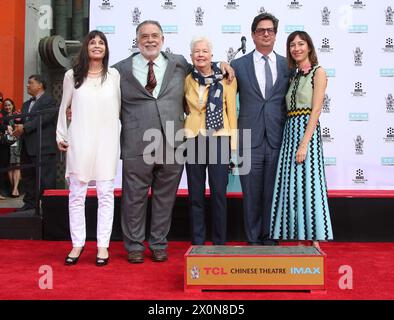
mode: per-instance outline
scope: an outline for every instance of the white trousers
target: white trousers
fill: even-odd
[[[69,180],[70,184],[69,205],[70,230],[73,247],[82,247],[85,245],[86,237],[85,203],[88,183],[79,181],[75,176],[70,175]],[[97,226],[97,247],[108,248],[113,225],[114,207],[114,180],[109,181],[96,181],[96,185],[98,201]]]

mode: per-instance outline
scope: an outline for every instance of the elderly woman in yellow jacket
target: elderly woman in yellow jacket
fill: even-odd
[[[237,127],[236,102],[237,84],[235,79],[231,84],[224,80],[220,70],[212,62],[212,44],[206,37],[197,37],[191,43],[191,57],[194,68],[193,72],[188,75],[185,81],[185,97],[188,114],[185,123],[185,135],[187,139],[187,159],[186,166],[189,195],[189,206],[192,230],[192,245],[204,245],[206,240],[205,215],[204,205],[205,201],[205,192],[206,172],[208,168],[208,178],[211,197],[212,241],[214,245],[224,245],[226,241],[227,217],[227,203],[226,192],[228,179],[230,152],[236,152],[237,142]]]

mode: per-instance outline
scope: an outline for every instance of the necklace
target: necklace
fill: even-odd
[[[100,74],[103,70],[103,68],[102,68],[98,71],[88,71],[89,74]]]

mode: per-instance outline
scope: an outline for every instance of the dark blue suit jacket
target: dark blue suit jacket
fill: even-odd
[[[55,154],[57,151],[56,134],[57,112],[47,112],[42,117],[42,143],[41,148],[42,154]],[[27,152],[29,156],[37,156],[37,145],[38,141],[37,139],[38,117],[23,118],[24,132],[22,138]],[[56,102],[51,95],[44,93],[36,102],[32,108],[31,112],[41,111],[47,109],[56,110]],[[27,114],[30,106],[30,99],[23,104],[22,110],[22,114]]]
[[[264,98],[259,87],[255,72],[253,57],[254,50],[248,54],[231,62],[231,65],[235,70],[238,86],[240,101],[240,109],[238,121],[238,126],[239,130],[246,129],[251,129],[251,149],[263,144],[264,132],[269,144],[274,148],[280,148],[282,137],[284,124],[287,116],[285,97],[289,87],[290,71],[285,57],[276,54],[277,60],[277,72],[278,76],[271,93],[268,97]],[[243,145],[242,132],[240,132],[240,148],[244,147]]]

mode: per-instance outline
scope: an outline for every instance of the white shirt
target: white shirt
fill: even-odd
[[[264,98],[265,92],[265,61],[263,58],[263,54],[256,50],[255,49],[253,56],[256,75],[257,80],[262,94]],[[273,51],[268,55],[268,59],[271,70],[273,81],[274,86],[277,79],[277,76],[276,55]]]
[[[144,88],[147,84],[147,79],[149,67],[148,64],[149,60],[147,60],[142,54],[138,54],[133,57],[133,74]],[[156,98],[158,97],[163,82],[164,76],[168,63],[167,59],[160,53],[158,57],[153,61],[154,63],[153,68],[157,84],[153,91],[152,95]]]
[[[34,105],[41,96],[44,95],[45,91],[42,92],[36,96],[31,98],[35,98],[35,100],[32,100],[29,106],[28,113],[30,113]]]

